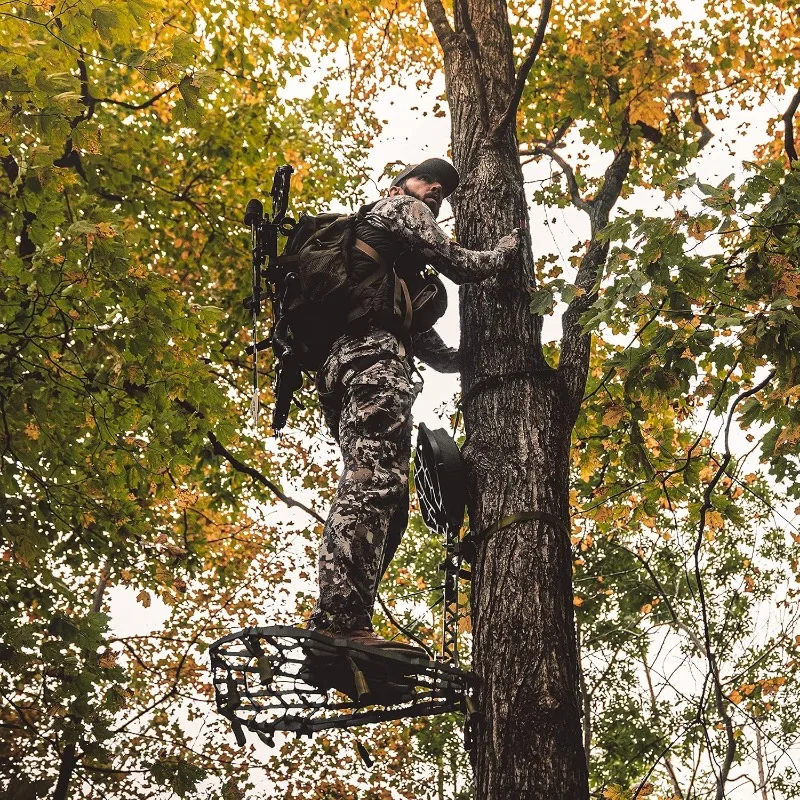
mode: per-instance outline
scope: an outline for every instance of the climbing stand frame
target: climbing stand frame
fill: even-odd
[[[458,668],[458,578],[469,578],[469,573],[461,569],[460,534],[466,499],[463,466],[457,446],[445,429],[431,430],[420,424],[415,459],[415,480],[422,516],[427,526],[444,539],[445,559],[441,566],[444,576],[441,659],[415,658],[397,651],[379,651],[322,632],[288,626],[249,627],[220,639],[209,648],[217,710],[231,722],[238,744],[245,744],[245,729],[255,733],[265,744],[272,745],[275,731],[291,732],[301,736],[332,728],[347,728],[382,721],[460,711],[466,713],[465,744],[469,749],[471,726],[475,711],[473,674]]]

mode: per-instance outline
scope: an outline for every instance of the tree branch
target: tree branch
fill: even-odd
[[[606,227],[612,210],[619,197],[630,167],[632,156],[630,151],[623,146],[607,169],[601,189],[594,198],[586,203],[591,223],[591,239],[589,247],[581,262],[575,281],[578,291],[568,306],[562,320],[562,346],[559,368],[569,392],[569,404],[576,415],[584,393],[589,360],[590,334],[583,332],[579,322],[580,316],[591,307],[597,297],[602,269],[608,253],[609,243],[598,238],[598,234]]]
[[[226,447],[219,442],[213,431],[208,431],[208,437],[212,444],[214,453],[225,458],[235,470],[248,475],[257,482],[265,486],[286,505],[290,508],[296,507],[304,511],[323,525],[326,521],[316,512],[304,504],[288,496],[275,484],[259,471],[236,458]]]
[[[549,150],[554,150],[560,143],[566,133],[574,122],[573,118],[568,116],[564,118],[554,130],[552,136],[548,139],[536,139],[532,140],[540,149],[545,148]],[[535,159],[537,156],[536,151],[523,147],[519,147],[518,154],[522,157],[530,157]]]
[[[697,143],[698,147],[698,153],[713,137],[713,133],[706,125],[699,108],[698,96],[694,88],[686,91],[677,91],[672,93],[667,97],[668,101],[676,100],[684,100],[690,103],[691,111],[691,118],[693,122],[701,128],[701,134]]]
[[[591,708],[592,694],[589,690],[583,665],[583,648],[582,633],[580,621],[580,615],[576,614],[575,618],[577,651],[578,655],[578,672],[583,721],[583,744],[585,760],[588,768],[590,761],[592,735],[593,731]]]
[[[639,128],[642,134],[642,136],[653,144],[657,145],[662,141],[663,135],[660,130],[640,120],[633,123],[633,125]]]
[[[517,74],[511,98],[507,107],[499,119],[493,125],[488,139],[494,142],[498,141],[516,115],[528,76],[541,48],[544,38],[552,5],[552,0],[543,0],[543,4],[536,33],[530,49]]]
[[[424,0],[425,7],[430,21],[442,49],[447,50],[452,44],[455,34],[450,24],[443,6],[441,0]]]
[[[378,591],[376,598],[381,608],[387,617],[391,624],[407,637],[419,645],[426,653],[432,661],[435,657],[433,652],[423,640],[418,637],[409,629],[401,624],[393,614]]]
[[[791,166],[791,163],[798,160],[798,156],[794,141],[794,128],[793,119],[800,103],[800,89],[797,90],[782,117],[784,125],[784,147]]]
[[[592,233],[594,235],[607,225],[611,212],[621,193],[624,182],[627,176],[632,158],[631,152],[623,147],[617,154],[605,173],[603,184],[599,192],[591,202]],[[579,271],[577,283],[581,276]]]
[[[92,97],[91,102],[96,103],[109,104],[132,110],[141,110],[150,107],[161,98],[176,88],[179,84],[173,84],[142,103],[136,104],[116,100],[109,98],[96,98]]]
[[[735,757],[737,746],[731,717],[727,710],[727,702],[724,694],[716,657],[712,645],[707,603],[703,578],[700,567],[700,551],[702,546],[707,512],[713,508],[712,493],[730,463],[732,456],[729,445],[729,435],[734,413],[738,405],[745,399],[758,393],[770,383],[775,374],[774,371],[769,373],[763,381],[738,395],[731,403],[725,428],[725,451],[715,475],[706,487],[703,496],[703,501],[699,513],[698,530],[693,552],[695,576],[700,604],[706,657],[709,667],[709,673],[712,680],[715,706],[724,726],[726,737],[725,755],[717,781],[716,800],[724,800],[726,783]]]
[[[651,670],[647,660],[647,653],[645,647],[641,646],[641,658],[645,673],[650,700],[652,717],[656,720],[659,716],[659,712],[657,698],[652,681]],[[663,760],[671,782],[674,795],[677,800],[683,800],[683,794],[670,758],[668,750],[663,753]]]
[[[484,132],[489,130],[490,121],[486,88],[481,65],[481,55],[479,46],[469,13],[467,0],[457,0],[456,7],[456,24],[460,23],[465,35],[466,40],[471,56],[476,94],[479,105],[479,113]]]
[[[532,156],[537,156],[546,155],[558,164],[566,178],[571,200],[574,205],[581,210],[589,214],[591,213],[591,204],[582,198],[575,174],[568,162],[555,151],[548,147],[539,147],[529,151]]]

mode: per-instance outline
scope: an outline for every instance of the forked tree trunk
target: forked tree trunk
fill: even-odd
[[[473,665],[480,681],[474,765],[477,800],[580,800],[588,797],[587,767],[583,749],[568,526],[568,475],[570,438],[586,374],[547,366],[542,355],[540,320],[529,313],[528,276],[532,271],[532,258],[527,241],[513,270],[485,283],[462,286],[460,298],[466,438],[463,452],[469,473],[470,529],[480,533],[509,514],[526,511],[543,512],[559,519],[562,525],[539,521],[514,523],[481,542],[473,572],[472,609],[474,639]],[[451,109],[453,157],[464,181],[453,199],[458,242],[472,249],[488,249],[515,227],[526,226],[528,216],[513,120],[507,131],[487,143],[486,132],[508,104],[514,82],[511,35],[504,0],[456,0],[455,29],[449,31],[436,0],[427,0],[426,5],[444,50],[448,100]],[[485,102],[481,102],[479,86],[485,89]]]

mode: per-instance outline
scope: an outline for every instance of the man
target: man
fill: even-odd
[[[319,599],[309,626],[364,645],[422,654],[417,647],[383,639],[373,632],[371,621],[378,583],[396,551],[408,521],[408,477],[412,432],[411,407],[417,391],[412,381],[414,355],[439,372],[458,372],[458,351],[445,345],[432,327],[446,309],[445,287],[427,265],[459,284],[488,278],[509,265],[518,249],[518,230],[502,238],[493,251],[469,251],[452,242],[435,222],[443,199],[456,190],[459,174],[449,162],[434,157],[406,169],[393,182],[387,197],[361,209],[356,224],[357,240],[350,265],[351,285],[347,332],[336,340],[316,379],[322,407],[332,435],[340,445],[345,466],[325,527],[319,554]]]

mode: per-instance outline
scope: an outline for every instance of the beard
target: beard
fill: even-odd
[[[434,217],[437,218],[441,207],[442,200],[440,196],[434,193],[431,193],[423,195],[409,190],[405,185],[403,188],[405,195],[413,197],[423,202],[431,211]]]

